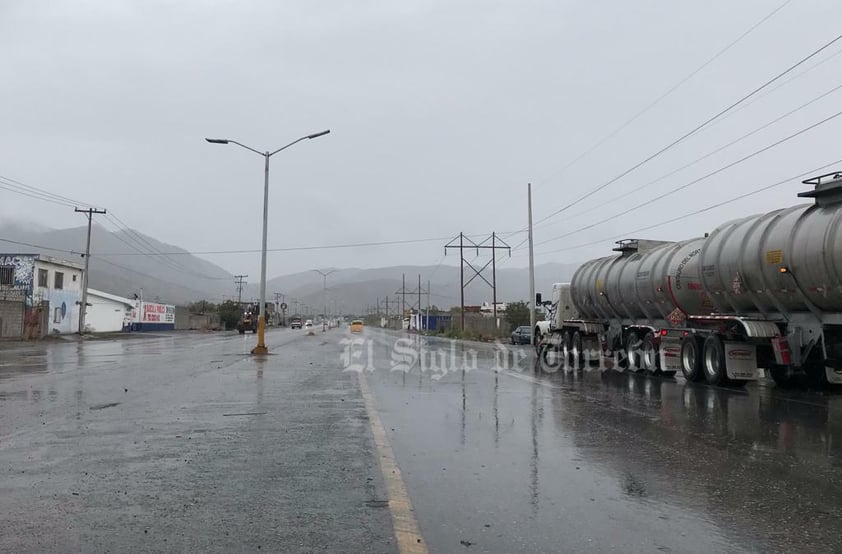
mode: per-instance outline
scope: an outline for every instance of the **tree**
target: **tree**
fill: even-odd
[[[530,324],[530,315],[528,303],[521,301],[514,302],[508,303],[506,307],[506,320],[510,327],[510,331],[513,331],[516,327],[524,325],[529,326]]]
[[[191,313],[203,314],[208,313],[215,313],[218,309],[217,305],[212,302],[203,300],[188,304],[188,308]]]
[[[242,315],[242,308],[238,303],[231,300],[227,300],[218,306],[218,312],[220,316],[220,320],[226,330],[235,328]]]

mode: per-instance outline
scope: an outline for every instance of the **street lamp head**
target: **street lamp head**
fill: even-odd
[[[205,140],[210,143],[217,144],[228,144],[230,140],[224,139],[216,139],[206,138]]]
[[[330,129],[317,133],[309,135],[305,138],[309,139],[312,139],[320,137],[330,133]]]

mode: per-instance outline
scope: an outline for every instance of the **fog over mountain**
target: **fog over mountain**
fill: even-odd
[[[143,292],[144,300],[181,304],[203,299],[215,302],[238,297],[233,277],[230,272],[175,245],[167,244],[137,231],[110,231],[97,224],[92,227],[91,288],[127,297]],[[431,281],[429,303],[444,309],[460,304],[458,265],[395,266],[370,269],[352,268],[322,268],[335,271],[327,277],[327,300],[331,311],[360,314],[379,303],[383,312],[388,295],[391,311],[401,298],[402,276],[406,275],[407,305],[417,304],[418,274],[422,281],[422,306],[427,306],[427,281]],[[0,223],[0,254],[31,253],[42,254],[82,264],[86,231],[85,226],[59,230],[7,220]],[[274,301],[276,292],[283,294],[291,312],[309,305],[315,313],[322,313],[325,300],[323,277],[313,270],[270,278],[267,282],[267,297]],[[503,257],[497,271],[497,301],[528,300],[528,269],[506,267]],[[553,282],[569,280],[577,264],[543,264],[536,267],[536,291],[547,293]],[[466,305],[492,301],[492,289],[480,278],[475,278],[465,290]],[[248,276],[242,295],[244,300],[258,299],[259,275]],[[472,276],[471,270],[466,267],[466,281]],[[491,281],[490,268],[483,274]]]

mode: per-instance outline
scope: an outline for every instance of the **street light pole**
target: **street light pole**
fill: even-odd
[[[265,344],[266,281],[267,265],[268,210],[269,172],[269,161],[270,157],[303,140],[317,138],[328,134],[331,130],[326,130],[321,132],[308,135],[300,138],[272,152],[267,151],[262,152],[233,140],[225,139],[217,139],[205,138],[207,142],[215,144],[235,144],[264,157],[265,165],[263,220],[261,262],[260,305],[258,323],[258,343],[250,353],[255,354],[268,354],[268,349]]]
[[[316,269],[313,270],[323,276],[323,332],[327,331],[326,330],[327,322],[327,291],[326,282],[327,276],[331,274],[336,272],[338,270],[331,270],[326,272]]]
[[[258,313],[258,343],[252,351],[252,354],[268,354],[268,349],[265,345],[266,301],[267,255],[268,213],[269,171],[269,164],[270,154],[268,151],[264,153],[265,159],[265,168],[264,191],[263,214],[262,243],[261,262],[260,305]]]

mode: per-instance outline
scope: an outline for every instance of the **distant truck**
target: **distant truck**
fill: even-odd
[[[301,329],[303,324],[301,318],[296,317],[291,319],[290,325],[291,329]]]
[[[257,332],[258,324],[258,316],[256,312],[256,307],[248,307],[243,313],[237,324],[237,329],[240,334],[245,334],[247,330],[255,333]]]

